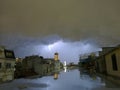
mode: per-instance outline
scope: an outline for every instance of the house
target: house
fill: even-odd
[[[97,72],[106,74],[106,67],[105,54],[110,51],[110,50],[114,48],[115,47],[102,47],[102,51],[99,51],[99,55],[96,59],[95,62],[96,60],[96,70]]]
[[[39,67],[42,61],[42,59],[37,55],[33,55],[31,56],[27,56],[23,59],[22,63],[23,75],[24,76],[31,76],[36,74],[35,69],[36,63],[39,64]],[[41,69],[40,67],[39,69]]]
[[[16,58],[15,66],[14,77],[17,78],[23,77],[23,73],[22,60],[24,59],[20,58]]]
[[[37,75],[41,75],[42,76],[52,74],[50,73],[56,70],[60,70],[62,67],[63,66],[61,62],[60,61],[59,59],[58,61],[58,53],[55,53],[54,56],[54,58],[44,58],[41,56],[36,55],[30,56],[28,56],[23,59],[22,64],[23,72],[24,76],[31,76],[37,74]]]
[[[14,71],[15,67],[14,69],[15,63],[15,59],[14,52],[12,50],[8,50],[1,46],[0,49],[0,82],[3,82],[7,81],[15,79],[14,78]]]
[[[103,73],[111,76],[120,77],[120,45],[119,45],[115,47],[103,47],[101,52],[100,50],[99,56],[100,57],[96,58],[96,69],[99,73]]]
[[[80,56],[80,60],[79,63],[80,67],[81,67],[89,72],[90,74],[95,72],[95,60],[96,56],[95,53],[90,53],[88,56],[84,55],[86,56],[81,58]]]
[[[105,55],[97,57],[95,61],[96,61],[96,71],[100,73],[106,73],[106,64],[104,56]]]
[[[105,54],[106,70],[108,75],[119,77],[120,77],[120,45],[117,46]]]
[[[51,72],[54,68],[54,59],[50,58],[43,58],[42,56],[34,55],[32,56],[28,56],[23,59],[22,63],[24,76],[29,76],[33,75],[38,74],[42,76],[47,74]]]
[[[52,58],[43,58],[41,62],[38,61],[36,62],[35,63],[34,69],[36,73],[38,73],[40,75],[46,75],[50,73],[54,70],[54,59]]]

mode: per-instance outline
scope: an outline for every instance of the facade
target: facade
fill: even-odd
[[[60,70],[62,68],[62,64],[59,60],[59,58],[58,53],[55,53],[54,56],[54,58],[44,58],[41,56],[36,55],[30,56],[25,57],[22,61],[22,68],[23,76],[22,74],[23,78],[25,75],[25,77],[35,75],[41,75],[39,76],[49,75],[52,73],[50,72],[55,72]]]
[[[82,58],[80,56],[79,65],[80,67],[84,67],[83,68],[88,70],[96,68],[95,67],[95,57],[96,59],[95,53],[93,56],[93,53],[87,56],[88,57]]]
[[[103,56],[97,57],[96,60],[96,68],[97,72],[102,73],[106,73],[106,64],[104,54]]]
[[[55,71],[58,70],[59,71],[61,67],[60,64],[59,58],[59,54],[56,52],[54,55],[54,65]]]
[[[28,56],[23,59],[22,64],[23,72],[23,76],[27,77],[25,76],[31,76],[36,74],[35,70],[38,65],[39,65],[39,70],[41,70],[41,66],[40,68],[41,65],[40,65],[42,61],[42,59],[37,55],[33,55],[35,56]]]
[[[3,82],[7,81],[15,79],[14,78],[14,71],[15,67],[14,69],[15,63],[15,59],[14,52],[12,50],[8,50],[2,47],[0,47],[0,82]]]
[[[105,54],[114,48],[115,47],[102,47],[102,51],[99,52],[99,57],[97,57],[95,61],[96,61],[96,70],[97,72],[106,74],[107,73],[106,70],[106,65]]]
[[[17,78],[23,77],[23,70],[22,63],[23,59],[21,58],[16,58],[15,67],[14,77]]]
[[[106,64],[107,74],[118,77],[120,77],[120,45],[116,47],[110,51],[105,54],[105,58]]]
[[[95,62],[96,60],[96,69],[99,73],[103,73],[111,76],[120,77],[120,45],[119,45],[115,47],[106,47],[102,48],[102,51],[100,51],[99,56],[100,57],[96,58]]]
[[[42,62],[37,61],[39,62],[35,62],[35,64],[34,68],[35,72],[39,74],[40,75],[44,75],[48,74],[52,72],[54,68],[54,59],[50,58],[44,58],[43,57]]]
[[[52,58],[43,58],[42,56],[42,58],[37,55],[33,55],[35,56],[29,56],[22,60],[24,61],[22,62],[23,68],[24,76],[30,76],[36,74],[37,74],[42,76],[50,73],[54,68],[54,59]]]

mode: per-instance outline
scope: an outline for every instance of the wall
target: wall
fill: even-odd
[[[107,70],[107,74],[120,77],[120,48],[117,49],[105,55],[106,65]],[[112,64],[112,60],[111,55],[112,55],[115,54],[116,56],[117,65],[118,69],[117,71],[113,70]]]
[[[15,60],[13,59],[8,59],[10,60],[6,59],[0,59],[0,63],[2,63],[2,65],[0,69],[0,81],[2,82],[3,81],[7,81],[15,79],[14,78],[14,70]],[[10,63],[11,64],[10,68],[6,68],[6,63]]]
[[[102,57],[97,58],[96,63],[97,61],[97,71],[101,73],[106,73],[106,63],[104,57],[105,56],[100,56]]]

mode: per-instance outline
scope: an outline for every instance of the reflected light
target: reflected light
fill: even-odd
[[[64,72],[67,72],[67,67],[64,67]]]
[[[58,79],[58,73],[55,73],[54,76],[54,80]]]

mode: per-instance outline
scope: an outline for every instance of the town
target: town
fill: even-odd
[[[119,60],[120,50],[120,45],[119,45],[115,47],[102,47],[102,51],[99,51],[99,56],[96,56],[95,53],[91,53],[87,55],[88,54],[82,55],[80,56],[78,64],[76,66],[73,61],[69,64],[67,66],[65,61],[65,64],[60,61],[59,59],[59,55],[56,51],[56,53],[54,53],[54,58],[45,58],[41,56],[36,55],[28,56],[24,57],[26,58],[16,58],[13,50],[8,50],[4,48],[6,47],[1,46],[0,49],[0,83],[13,80],[19,78],[35,77],[39,77],[53,75],[55,74],[55,79],[59,77],[58,76],[57,74],[62,70],[64,70],[64,66],[70,69],[72,67],[76,68],[75,67],[79,68],[82,73],[87,72],[90,74],[94,74],[96,73],[105,77],[105,76],[108,77],[108,76],[110,77],[109,79],[113,81],[115,83],[120,84],[120,73],[119,69],[120,64]],[[114,79],[112,78],[116,78]],[[117,78],[117,81],[116,79]]]
[[[40,77],[47,75],[50,75],[60,71],[63,67],[63,65],[60,61],[58,57],[58,53],[56,53],[54,54],[54,58],[44,58],[41,56],[36,55],[30,56],[26,56],[24,59],[20,58],[15,58],[14,51],[12,50],[8,50],[3,47],[0,47],[0,82],[3,82],[13,80],[17,78],[20,78],[25,77],[38,75]]]
[[[0,90],[115,90],[120,90],[120,0],[0,0],[0,62]]]

